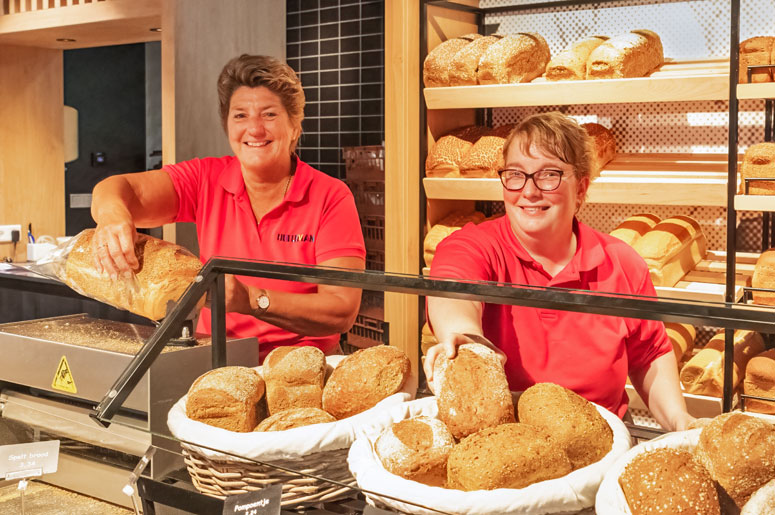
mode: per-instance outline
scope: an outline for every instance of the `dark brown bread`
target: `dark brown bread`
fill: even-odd
[[[449,86],[449,71],[456,53],[470,42],[482,37],[479,34],[474,33],[448,39],[441,43],[431,50],[424,61],[423,70],[423,79],[425,87],[440,87]]]
[[[740,59],[739,64],[739,84],[748,83],[747,74],[747,67],[753,65],[765,65],[772,64],[771,56],[775,45],[775,38],[768,36],[757,36],[742,41],[739,46]],[[763,69],[753,69],[751,83],[763,83],[772,81],[772,73],[770,68]]]
[[[440,138],[431,149],[426,159],[425,168],[427,177],[460,177],[460,165],[464,157],[471,149],[476,141],[489,130],[485,127],[473,125],[457,129]]]
[[[755,265],[752,280],[752,287],[766,289],[775,289],[775,248],[771,248],[761,253]],[[752,291],[752,299],[754,304],[775,305],[775,293],[760,291]]]
[[[325,373],[325,354],[319,349],[313,346],[293,347],[286,346],[274,349],[265,359],[263,365],[264,377],[266,384],[267,405],[270,415],[293,408],[321,408]]]
[[[237,432],[251,432],[257,423],[256,406],[264,394],[264,381],[256,370],[246,367],[230,366],[214,369],[202,375],[193,382],[188,392],[186,403],[186,414],[188,418],[213,426]]]
[[[771,178],[775,177],[775,143],[769,142],[762,142],[750,146],[744,154],[742,162],[740,166],[740,193],[745,193],[745,179],[758,178]],[[755,195],[775,195],[775,181],[749,181],[748,194]]]
[[[334,370],[324,387],[322,401],[323,409],[338,419],[346,418],[371,408],[383,399],[400,391],[410,374],[410,362],[406,355],[394,346],[379,345],[359,350],[343,359]]]
[[[695,515],[720,515],[720,506],[715,484],[706,470],[694,460],[692,454],[684,450],[668,448],[661,448],[639,454],[628,464],[618,480],[633,515],[677,514],[682,513]]]
[[[550,59],[550,51],[548,45],[543,37],[535,33],[519,33],[506,36],[490,45],[480,59],[477,74],[477,80],[479,84],[508,84],[529,82],[543,74]]]
[[[664,60],[663,49],[660,37],[650,30],[641,29],[611,38],[596,48],[590,53],[587,64],[587,79],[604,79],[641,77],[649,74],[663,64]]]
[[[744,394],[760,397],[771,398],[775,399],[775,349],[770,349],[755,356],[749,361],[745,369],[744,390]],[[771,401],[763,401],[755,399],[745,399],[745,410],[775,415],[775,400]]]
[[[584,123],[582,126],[591,138],[592,146],[592,161],[590,173],[591,178],[597,177],[602,169],[614,158],[616,151],[616,142],[613,134],[611,130],[600,124],[596,123]]]
[[[571,472],[571,465],[566,455],[547,430],[538,427],[520,423],[511,423],[485,429],[466,438],[453,448],[448,460],[447,472],[448,474],[447,487],[467,491],[503,488],[523,488],[537,482],[564,476]]]
[[[279,431],[316,424],[335,422],[336,420],[333,416],[319,408],[303,407],[305,408],[293,408],[276,413],[263,420],[255,427],[254,431],[258,432]]]

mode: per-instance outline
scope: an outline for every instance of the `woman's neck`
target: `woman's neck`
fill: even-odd
[[[545,271],[553,277],[557,275],[572,259],[575,254],[577,246],[577,237],[571,226],[569,233],[552,233],[548,235],[545,233],[540,237],[535,237],[531,235],[517,231],[512,224],[512,230],[519,241],[531,257],[543,267]]]

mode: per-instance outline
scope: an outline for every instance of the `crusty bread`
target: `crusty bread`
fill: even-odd
[[[448,39],[438,45],[428,53],[423,65],[423,82],[426,87],[440,87],[449,86],[449,72],[453,58],[458,51],[472,41],[481,37],[481,35],[474,33]]]
[[[474,177],[478,178],[482,177],[493,178],[497,178],[497,170],[503,165],[503,148],[506,139],[515,126],[508,124],[490,130],[481,136],[474,144],[467,154],[465,155],[460,163],[460,175],[463,177]]]
[[[425,164],[426,177],[460,177],[460,164],[464,157],[468,153],[479,138],[489,130],[485,127],[473,125],[457,129],[438,139],[429,152]]]
[[[259,373],[252,368],[237,366],[229,366],[214,369],[198,377],[192,384],[188,392],[186,402],[186,414],[188,418],[213,426],[237,432],[251,432],[257,424],[256,405],[264,395],[264,382]]]
[[[742,162],[740,166],[740,193],[745,193],[745,178],[775,178],[775,143],[769,142],[762,142],[750,146],[744,154]],[[775,181],[749,181],[748,194],[755,195],[775,195]]]
[[[649,268],[652,281],[655,286],[673,287],[687,273],[692,270],[706,255],[706,239],[698,222],[690,217],[682,215],[678,215],[663,220],[650,231],[634,243],[633,247],[645,260]]]
[[[326,365],[324,353],[318,348],[311,346],[294,347],[290,346],[284,346],[273,349],[266,357],[263,364],[264,379],[266,383],[266,394],[268,411],[270,415],[293,408],[321,408]]]
[[[590,178],[594,178],[598,176],[601,170],[614,158],[616,150],[616,142],[613,134],[611,130],[600,124],[590,122],[581,125],[586,131],[590,137],[592,144],[592,161],[590,171]]]
[[[453,448],[448,460],[447,473],[447,487],[467,491],[506,488],[520,489],[537,482],[564,476],[571,472],[571,464],[562,448],[554,440],[550,432],[542,428],[521,423],[509,423],[484,429],[466,438]]]
[[[745,369],[744,390],[744,394],[775,399],[775,348],[760,353],[750,359]],[[745,410],[775,415],[775,400],[771,402],[754,399],[745,399]]]
[[[613,443],[613,433],[609,425],[592,404],[571,390],[552,383],[537,383],[524,391],[519,398],[517,408],[519,422],[528,424],[546,429],[566,453],[574,470],[599,461],[611,450]]]
[[[293,408],[278,412],[264,419],[255,427],[254,432],[260,432],[279,431],[316,424],[335,422],[336,420],[333,416],[321,409],[310,407],[305,407],[301,408]]]
[[[775,248],[771,248],[761,253],[755,265],[752,280],[752,288],[775,289]],[[751,291],[754,304],[775,305],[775,293],[755,291]]]
[[[550,53],[548,45],[543,37],[535,33],[519,33],[506,36],[490,45],[480,59],[477,75],[478,84],[505,84],[529,82],[543,74],[550,59]]]
[[[456,356],[450,360],[446,355],[438,356],[434,365],[433,378],[438,407],[438,416],[447,426],[457,440],[483,429],[515,421],[514,407],[503,365],[493,350],[481,344],[472,343],[460,345]]]
[[[551,81],[570,80],[584,80],[586,77],[586,71],[587,61],[590,53],[601,44],[610,38],[606,36],[590,36],[576,41],[559,53],[552,57],[547,66],[546,73],[546,79]]]
[[[643,77],[654,71],[664,63],[663,49],[660,37],[650,30],[641,29],[611,38],[597,47],[590,53],[587,64],[587,79],[605,79]]]
[[[112,281],[105,275],[98,273],[94,265],[94,254],[92,250],[93,228],[82,232],[68,256],[60,278],[71,287],[89,297],[153,320],[159,320],[166,315],[167,303],[177,301],[195,278],[202,265],[199,259],[182,247],[147,235],[139,235],[134,249],[140,266],[135,272],[135,280],[120,279]],[[199,306],[205,301],[203,297]]]
[[[775,38],[768,36],[755,36],[740,42],[739,47],[739,75],[738,82],[742,84],[748,82],[747,73],[747,67],[754,65],[768,65],[773,63],[771,58],[775,45]],[[753,69],[751,83],[763,83],[772,81],[772,71],[768,68],[763,69]]]
[[[695,452],[696,457],[710,474],[720,485],[739,508],[744,505],[755,491],[775,477],[775,426],[763,420],[737,412],[720,414],[703,428]]]
[[[371,408],[383,399],[400,391],[410,374],[410,362],[406,355],[398,348],[386,345],[378,345],[373,347],[359,350],[343,359],[331,374],[324,387],[322,401],[323,409],[338,419],[346,418]]]
[[[755,492],[741,510],[739,515],[775,515],[775,480],[771,480]]]
[[[720,504],[715,484],[707,471],[696,461],[691,453],[683,449],[659,448],[636,455],[619,477],[619,482],[632,514],[637,515],[689,513],[697,515],[720,515]]]
[[[666,332],[672,344],[677,363],[680,363],[683,356],[692,351],[694,347],[694,343],[696,336],[696,330],[693,325],[674,322],[665,323]]]
[[[690,359],[682,368],[680,374],[680,381],[688,393],[721,397],[723,392],[723,367],[725,334],[723,330],[711,338],[704,348]],[[741,381],[747,365],[750,359],[764,350],[764,343],[760,334],[753,331],[737,330],[734,334],[734,353],[733,388],[737,388]]]
[[[504,37],[497,34],[476,39],[463,47],[453,57],[449,74],[449,86],[477,85],[477,72],[479,67],[479,63],[486,50],[494,43]]]
[[[447,427],[438,419],[425,416],[421,416],[398,422],[385,429],[375,442],[374,449],[382,464],[390,473],[431,486],[444,486],[446,482],[447,460],[455,442]]]
[[[638,214],[630,217],[621,222],[610,234],[627,243],[632,246],[636,243],[635,242],[652,229],[660,222],[660,218],[653,214]]]
[[[477,210],[472,213],[466,213],[454,212],[447,216],[439,222],[431,227],[424,239],[423,247],[424,253],[424,258],[426,265],[430,267],[438,244],[451,234],[470,222],[476,224],[480,223],[485,220],[485,215]]]

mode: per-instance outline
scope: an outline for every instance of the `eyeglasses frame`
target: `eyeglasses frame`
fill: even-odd
[[[505,169],[499,169],[497,172],[503,187],[508,191],[521,191],[527,184],[528,180],[532,180],[537,189],[543,192],[548,192],[555,191],[560,187],[565,171],[560,169],[547,170],[543,169],[532,173],[527,173],[511,168],[507,168]],[[550,171],[559,173],[560,177],[560,181],[557,184],[557,186],[551,189],[545,189],[539,186],[534,176],[545,171]],[[513,171],[522,173],[525,177],[525,181],[522,187],[515,189],[507,187],[504,180],[503,174],[508,171]]]

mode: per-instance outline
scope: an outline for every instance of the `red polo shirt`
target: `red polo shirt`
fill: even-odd
[[[203,263],[213,256],[266,260],[314,265],[338,257],[365,257],[365,248],[358,215],[352,194],[344,183],[317,170],[299,160],[294,177],[283,202],[256,223],[238,161],[233,155],[219,158],[196,159],[164,167],[171,178],[178,196],[180,205],[176,222],[196,222],[200,251],[200,258]],[[237,337],[258,337],[262,356],[279,345],[313,345],[325,351],[333,350],[338,342],[339,334],[322,337],[303,337],[244,314],[226,313],[227,334]],[[239,277],[244,283],[267,289],[303,293],[317,292],[317,285],[252,277]],[[210,311],[203,308],[197,330],[210,334]]]
[[[624,387],[628,371],[646,368],[655,358],[672,350],[662,322],[574,312],[504,305],[484,304],[482,321],[484,333],[508,357],[505,368],[510,388],[519,392],[538,382],[553,382],[568,388],[620,416],[625,414],[628,400]],[[525,250],[512,231],[506,216],[477,225],[469,224],[438,244],[430,275],[445,277],[651,296],[656,294],[645,262],[628,244],[578,222],[573,223],[577,238],[577,250],[570,263],[553,278]]]

